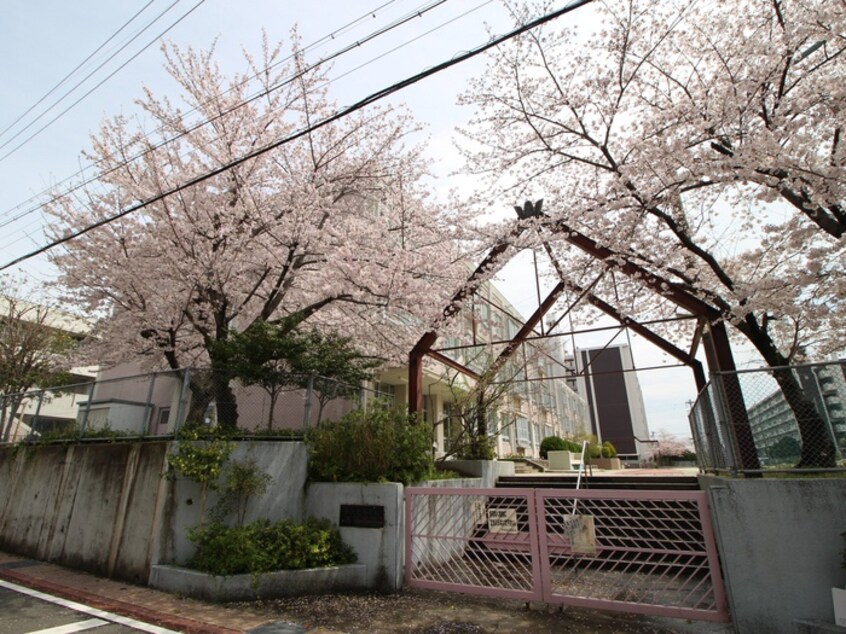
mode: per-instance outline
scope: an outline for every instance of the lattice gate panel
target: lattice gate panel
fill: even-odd
[[[428,488],[406,489],[406,584],[410,586],[530,600],[540,600],[541,587],[537,540],[535,499],[532,490],[487,490]]]
[[[537,491],[544,601],[630,612],[706,620],[723,621],[727,619],[725,600],[715,543],[711,531],[704,492],[622,491]]]
[[[727,622],[728,618],[717,553],[704,492],[646,491],[572,491],[517,489],[406,488],[406,584],[410,586],[647,614]]]

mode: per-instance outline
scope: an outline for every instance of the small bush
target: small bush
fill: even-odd
[[[251,499],[265,493],[272,479],[270,475],[260,469],[252,459],[245,461],[232,461],[225,470],[223,486],[218,486],[219,494],[218,500],[211,512],[212,519],[216,522],[222,522],[230,515],[235,515],[237,524],[243,524],[248,504]]]
[[[567,447],[567,441],[558,436],[550,436],[543,438],[543,439],[540,445],[540,457],[547,460],[549,451],[570,451]]]
[[[610,459],[611,458],[617,458],[617,453],[615,447],[609,442],[611,441],[607,441],[602,444],[601,451],[601,457]]]
[[[582,447],[580,443],[576,441],[568,439],[564,439],[565,445],[565,449],[571,452],[581,454]]]
[[[261,520],[244,526],[228,527],[215,522],[189,531],[188,537],[196,546],[196,554],[187,562],[188,567],[218,576],[226,576],[238,574],[257,574],[281,570],[292,570],[340,565],[354,563],[357,559],[353,549],[343,542],[337,529],[325,520],[308,519],[302,524],[287,520],[272,523],[267,520]]]
[[[433,470],[431,451],[431,429],[426,425],[416,424],[414,418],[399,410],[371,406],[367,411],[354,410],[337,421],[324,423],[310,430],[306,437],[309,450],[309,469],[311,479],[317,481],[342,482],[381,482],[390,481],[411,484],[425,479]]]
[[[290,439],[295,440],[302,440],[304,436],[304,432],[302,429],[274,428],[263,427],[265,428],[257,428],[251,431],[245,430],[239,430],[239,434],[243,435],[246,438],[254,437],[263,439],[268,438]]]

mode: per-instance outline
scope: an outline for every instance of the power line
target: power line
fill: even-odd
[[[48,97],[75,74],[79,70],[119,34],[156,0],[149,0],[145,5],[130,18],[123,25],[101,44],[72,70],[68,73],[54,86],[31,106],[20,115],[5,128],[0,133],[0,137],[6,133],[44,101]]]
[[[104,176],[114,172],[136,160],[232,112],[255,100],[265,96],[322,65],[368,42],[373,39],[418,17],[422,17],[427,12],[446,2],[448,0],[435,0],[426,5],[422,5],[403,17],[319,61],[300,72],[249,98],[236,104],[213,117],[196,124],[188,129],[135,155],[67,190],[61,194],[57,194],[44,204],[49,204],[80,189]],[[377,56],[341,75],[329,80],[324,86],[363,68],[377,60],[433,32],[466,16],[494,0],[485,0],[484,2],[413,39],[409,40],[385,53]],[[38,205],[0,224],[1,229],[40,209],[43,205]],[[6,243],[0,244],[0,251],[16,244],[17,238],[12,238]],[[334,39],[334,35],[343,31],[348,26],[345,26],[322,39]],[[35,227],[40,221],[34,220],[18,231],[23,231],[27,227]],[[226,94],[235,88],[245,85],[247,80],[223,92]],[[280,64],[283,60],[266,67],[268,69]],[[363,20],[360,18],[350,24]],[[389,2],[378,8],[382,9]],[[250,79],[257,77],[253,75]]]
[[[137,154],[107,170],[98,173],[53,196],[44,203],[39,203],[0,224],[0,228],[4,227],[79,189],[176,140],[238,109],[297,79],[303,73],[299,73],[268,89],[255,94],[224,112],[195,124],[185,131],[149,147]],[[414,19],[447,2],[447,0],[434,0],[427,5],[423,5],[405,16],[330,55],[307,68],[304,72],[311,71],[372,40]],[[306,51],[348,30],[352,26],[372,16],[397,0],[390,0],[320,39],[302,50]],[[222,94],[226,94],[293,57],[289,56],[263,69]],[[91,167],[96,167],[97,163],[93,163],[59,182],[68,181],[82,174]],[[50,192],[55,186],[43,190],[27,200],[33,200]],[[185,116],[197,111],[210,102],[205,102],[188,111]],[[26,200],[1,215],[6,215],[26,202]],[[165,126],[161,126],[151,134],[163,131]]]
[[[592,0],[575,0],[566,6],[535,19],[500,36],[492,38],[486,43],[373,93],[353,104],[295,133],[276,141],[272,142],[203,174],[127,208],[117,213],[53,241],[0,267],[2,271],[103,226],[168,197],[205,181],[270,151],[292,142],[364,108],[422,80],[470,59],[515,37],[573,11],[594,1]]]
[[[203,4],[206,0],[199,0],[196,4],[159,34],[79,98],[44,125],[0,158],[0,163],[40,134],[100,87],[126,66],[133,61],[163,36],[187,17]],[[142,30],[113,55],[103,62],[44,112],[0,146],[0,149],[4,148],[54,107],[112,59],[117,53],[121,51],[139,36]],[[144,29],[145,30],[181,0],[175,0],[169,7]]]

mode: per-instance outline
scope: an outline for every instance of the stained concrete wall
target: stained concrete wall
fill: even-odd
[[[348,483],[310,483],[307,487],[305,510],[307,516],[327,519],[334,524],[339,524],[340,506],[344,504],[351,505],[375,505],[384,507],[385,524],[383,528],[340,527],[341,537],[356,551],[359,563],[367,564],[367,587],[395,593],[402,587],[404,559],[404,530],[405,522],[403,500],[403,485],[398,483],[370,484]]]
[[[738,634],[785,633],[795,632],[794,619],[807,619],[834,622],[831,587],[846,585],[846,572],[839,566],[844,543],[841,535],[846,529],[846,478],[816,479],[739,479],[700,477],[701,486],[708,493],[734,625]]]
[[[186,537],[187,529],[199,523],[199,484],[181,479],[162,479],[171,442],[147,442],[34,447],[0,450],[0,549],[110,577],[146,584],[153,563],[183,563],[193,550]],[[230,459],[252,459],[273,478],[265,495],[251,502],[247,521],[261,517],[302,519],[307,457],[303,442],[275,442],[271,443],[238,443]],[[207,508],[211,508],[216,498],[210,495]]]
[[[245,518],[247,523],[263,517],[272,521],[283,519],[301,520],[304,516],[304,488],[307,476],[307,452],[303,442],[238,442],[230,455],[230,461],[253,461],[257,467],[269,475],[271,480],[265,494],[250,501]],[[201,489],[198,483],[182,478],[167,482],[168,490],[162,501],[161,528],[153,546],[155,554],[154,563],[184,564],[194,552],[194,547],[187,537],[188,530],[200,524],[200,509]],[[217,501],[217,496],[213,491],[208,494],[206,505],[207,514]]]
[[[152,554],[148,547],[155,531],[154,517],[158,499],[167,443],[108,444],[38,447],[0,452],[0,477],[3,483],[0,501],[0,548],[35,558],[136,582],[146,582]]]
[[[200,523],[200,485],[185,479],[163,479],[171,442],[148,442],[35,447],[0,451],[0,549],[138,583],[147,583],[153,564],[184,564],[195,550],[187,537],[188,530]],[[251,500],[245,520],[320,517],[339,525],[341,504],[384,506],[385,526],[381,528],[340,527],[342,538],[356,550],[360,563],[367,565],[367,587],[390,591],[400,590],[403,580],[405,523],[403,489],[401,484],[313,483],[307,486],[307,453],[303,442],[239,442],[229,460],[251,460],[272,478],[266,494]],[[431,486],[492,487],[501,467],[491,462],[475,466],[477,478],[435,481]],[[207,512],[217,499],[213,491],[206,502]],[[507,470],[513,463],[502,463]]]

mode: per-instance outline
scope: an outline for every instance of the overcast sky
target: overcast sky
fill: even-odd
[[[119,2],[41,0],[6,0],[0,28],[0,64],[3,87],[0,115],[0,138],[0,239],[0,266],[44,243],[42,218],[32,197],[84,167],[79,152],[88,145],[88,136],[105,116],[137,114],[134,102],[145,84],[157,94],[175,95],[175,86],[162,69],[159,34],[180,45],[206,49],[215,42],[223,70],[242,70],[241,47],[258,54],[262,28],[271,41],[285,40],[296,23],[304,46],[319,43],[308,52],[312,62],[366,37],[378,28],[436,3],[416,0],[372,1],[304,0],[123,0]],[[376,41],[355,49],[335,64],[330,94],[341,105],[352,103],[374,91],[486,42],[489,31],[499,34],[510,29],[512,22],[502,4],[493,1],[449,0]],[[398,93],[391,101],[406,103],[426,128],[433,167],[441,193],[466,182],[451,174],[461,165],[452,147],[455,126],[465,123],[472,112],[455,104],[468,78],[483,71],[484,61],[478,58]],[[651,428],[687,437],[687,402],[696,397],[691,371],[686,368],[639,372]],[[523,257],[509,267],[499,283],[505,295],[527,316],[538,305],[530,258]],[[631,334],[636,367],[671,365],[675,362]],[[43,256],[23,263],[16,271],[33,280],[47,282],[55,275]],[[628,334],[611,332],[578,338],[577,346],[603,345],[616,335],[615,343],[626,343]],[[43,97],[137,13],[141,13],[84,66],[37,105]],[[589,6],[561,19],[590,22],[594,13]],[[510,206],[504,203],[502,213],[510,213]],[[144,32],[139,31],[161,14]],[[16,119],[36,106],[15,125]]]

